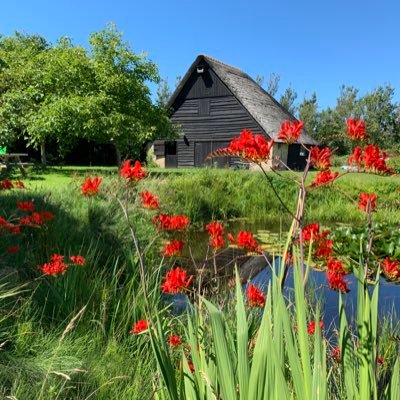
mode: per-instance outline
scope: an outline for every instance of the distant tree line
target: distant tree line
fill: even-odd
[[[160,82],[157,66],[147,58],[146,54],[135,54],[127,43],[122,40],[122,35],[111,23],[105,29],[90,35],[88,49],[75,45],[69,37],[61,37],[54,46],[41,36],[18,33],[8,37],[0,37],[0,145],[8,145],[18,139],[24,139],[28,145],[41,149],[42,162],[46,162],[46,143],[57,143],[58,152],[62,155],[72,148],[81,138],[101,143],[111,143],[115,145],[117,155],[132,156],[138,155],[146,143],[158,136],[168,136],[173,134],[165,108],[153,103],[148,84]]]
[[[278,98],[280,75],[275,73],[270,75],[268,82],[265,86],[263,76],[257,76],[255,80],[270,94],[278,100],[287,110],[305,123],[305,127],[309,134],[319,141],[322,145],[327,144],[338,149],[338,153],[345,153],[350,150],[346,141],[341,138],[345,133],[345,122],[348,117],[355,118],[363,118],[367,126],[367,133],[373,143],[387,147],[400,147],[400,105],[394,101],[394,88],[389,84],[380,86],[360,97],[359,90],[352,86],[341,86],[335,106],[324,109],[319,108],[316,92],[312,93],[309,97],[305,96],[301,102],[296,102],[299,94],[289,85]]]

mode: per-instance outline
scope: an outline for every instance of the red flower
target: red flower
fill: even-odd
[[[298,140],[302,133],[302,129],[304,125],[304,121],[298,121],[294,120],[291,124],[291,121],[288,120],[283,123],[282,123],[280,132],[277,138],[282,140],[288,144],[292,144]]]
[[[378,365],[382,365],[384,364],[384,360],[383,356],[379,355],[377,358],[377,361]]]
[[[333,182],[337,177],[340,173],[336,172],[332,174],[331,170],[327,169],[329,170],[318,172],[314,181],[311,185],[311,187],[315,187],[323,185],[326,185]]]
[[[148,329],[148,324],[146,320],[139,320],[139,321],[135,323],[133,327],[129,332],[129,334],[138,334]]]
[[[385,261],[382,264],[385,272],[389,277],[390,278],[395,280],[399,278],[400,278],[400,267],[399,269],[400,263],[396,260],[395,260],[391,262],[389,257],[386,257]]]
[[[345,279],[344,280],[343,275],[342,273],[334,272],[327,271],[326,274],[330,288],[334,290],[339,291],[343,293],[347,293],[349,292],[349,288],[347,287],[347,283]]]
[[[33,212],[35,207],[33,202],[28,201],[26,202],[18,202],[17,205],[18,208],[23,211],[29,212]]]
[[[120,171],[120,173],[123,177],[129,181],[138,181],[146,177],[146,173],[143,169],[141,164],[139,161],[135,161],[135,163],[133,167],[132,168],[130,160],[127,160],[123,165]]]
[[[317,322],[313,321],[308,324],[307,331],[308,335],[314,334],[316,329],[316,323]],[[321,330],[322,330],[324,326],[324,322],[322,321],[320,321],[319,324]]]
[[[224,247],[225,243],[224,238],[221,236],[216,236],[211,238],[210,239],[210,243],[209,241],[210,246],[216,249],[218,249]]]
[[[327,267],[328,271],[342,274],[343,275],[349,273],[343,268],[344,264],[343,261],[337,260],[336,260],[332,257],[330,257],[327,262]]]
[[[386,166],[386,160],[387,156],[384,151],[380,151],[379,147],[371,144],[364,147],[364,153],[363,157],[365,170],[375,173],[393,173],[393,168]]]
[[[92,181],[90,175],[86,180],[81,186],[81,191],[84,196],[92,196],[96,194],[102,181],[102,177],[95,177]]]
[[[14,186],[12,182],[8,179],[3,179],[5,180],[0,181],[0,190],[11,190]]]
[[[237,245],[237,247],[245,250],[248,252],[262,253],[262,248],[258,245],[253,236],[253,233],[244,231],[240,231],[236,239],[235,239],[229,232],[228,237],[231,242],[232,243]]]
[[[247,289],[246,294],[247,292],[247,299],[250,307],[264,307],[265,303],[265,294],[258,288],[251,284],[250,284]]]
[[[50,221],[50,220],[54,219],[54,214],[48,211],[43,211],[45,212],[34,212],[30,215],[25,216],[25,217],[20,219],[20,225],[34,225],[39,226],[44,222]]]
[[[184,245],[183,241],[174,239],[170,242],[167,242],[165,245],[163,256],[172,256],[176,255],[181,254]]]
[[[311,166],[313,166],[322,171],[327,169],[332,165],[330,161],[331,153],[332,155],[331,150],[327,147],[321,150],[317,147],[314,147],[311,152]]]
[[[20,227],[19,225],[15,225],[11,223],[4,219],[5,218],[0,217],[0,228],[11,233],[15,234],[19,234],[20,232]]]
[[[169,345],[174,348],[180,346],[182,343],[180,337],[176,335],[170,335],[169,338]]]
[[[318,242],[318,247],[316,252],[315,255],[317,257],[325,259],[331,256],[332,255],[333,247],[333,240],[328,239],[326,240],[322,240]]]
[[[159,199],[150,192],[146,191],[141,193],[140,192],[141,199],[144,207],[150,209],[158,209],[159,207]]]
[[[157,229],[161,229],[169,231],[174,230],[178,231],[187,229],[190,222],[190,220],[187,216],[181,215],[177,215],[169,216],[165,214],[159,214],[158,216],[153,218],[153,223],[156,225]]]
[[[206,228],[209,233],[210,237],[210,239],[209,244],[216,249],[223,247],[225,243],[223,237],[224,233],[222,224],[215,221],[212,221],[210,224],[206,225]]]
[[[376,194],[372,193],[370,194],[361,192],[360,194],[360,198],[358,206],[358,208],[366,212],[368,212],[370,207],[370,211],[372,212],[376,210],[376,204],[377,198]]]
[[[44,275],[48,275],[53,276],[62,275],[66,272],[67,266],[64,262],[64,257],[61,255],[57,254],[53,254],[50,259],[50,262],[48,263],[43,264],[42,266],[38,266],[38,269],[42,271]]]
[[[15,187],[16,186],[21,189],[25,189],[25,184],[21,181],[16,181],[15,183]]]
[[[339,346],[335,346],[331,351],[331,358],[336,362],[340,362],[341,356],[341,350]]]
[[[360,171],[362,167],[362,159],[363,161],[362,151],[360,146],[359,146],[354,149],[353,153],[349,158],[349,163],[351,167],[354,163],[355,163],[357,167],[357,170]]]
[[[309,241],[313,240],[314,241],[319,239],[320,233],[320,227],[318,223],[313,223],[303,227],[302,231],[302,235],[303,241]]]
[[[10,254],[15,254],[20,252],[20,247],[18,246],[8,246],[7,251]]]
[[[365,140],[367,139],[366,130],[366,126],[363,120],[361,119],[355,120],[357,119],[352,119],[348,118],[347,121],[347,127],[348,137],[353,140]]]
[[[213,221],[206,225],[206,228],[210,236],[222,236],[224,233],[222,224],[217,222],[218,221]]]
[[[82,267],[85,263],[85,259],[84,257],[80,255],[75,255],[77,256],[71,256],[70,259],[73,264],[78,265],[82,265]]]
[[[230,155],[237,156],[243,159],[251,162],[260,163],[269,159],[274,141],[272,138],[268,143],[264,135],[257,134],[253,136],[252,131],[244,129],[241,133],[239,137],[234,137],[230,144],[227,148],[215,151],[213,155],[221,156]]]
[[[190,276],[187,280],[187,272],[178,267],[170,270],[166,273],[165,280],[161,287],[163,293],[173,294],[182,292],[183,290],[188,288],[193,279],[193,276]]]

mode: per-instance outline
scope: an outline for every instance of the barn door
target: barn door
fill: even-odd
[[[287,164],[289,168],[296,170],[302,170],[305,168],[307,161],[307,153],[303,147],[299,144],[290,144],[288,148],[288,155]]]
[[[168,168],[175,168],[178,166],[177,163],[177,145],[176,141],[166,141],[165,144],[165,167]]]
[[[207,160],[208,155],[211,153],[212,149],[211,142],[196,142],[195,145],[195,167],[199,167],[212,165],[211,164],[211,160]]]

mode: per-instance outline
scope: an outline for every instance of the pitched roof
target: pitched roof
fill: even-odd
[[[277,138],[280,131],[281,124],[286,120],[296,120],[296,118],[290,113],[247,74],[241,70],[206,55],[199,55],[189,69],[179,84],[169,100],[168,104],[171,108],[176,99],[194,70],[201,62],[205,61],[232,93],[258,124],[267,134],[277,142],[283,142]],[[300,141],[306,144],[316,144],[318,143],[303,131]]]

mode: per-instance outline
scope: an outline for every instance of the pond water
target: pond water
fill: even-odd
[[[224,223],[224,228],[225,234],[229,232],[235,235],[241,230],[245,230],[253,232],[258,242],[262,244],[263,249],[268,252],[277,254],[281,253],[281,245],[285,242],[290,225],[277,221],[260,221],[232,220]],[[338,293],[330,289],[324,272],[316,271],[311,270],[309,277],[309,287],[315,291],[315,295],[323,305],[323,317],[325,325],[328,329],[338,325]],[[386,314],[391,312],[397,321],[400,314],[400,286],[386,281],[385,279],[381,278],[379,292],[379,311],[380,315]],[[208,235],[206,229],[189,234],[189,244],[194,258],[199,259],[204,258],[207,249]],[[357,300],[357,280],[353,274],[346,276],[350,292],[344,296],[347,315],[349,320],[354,320]],[[251,283],[260,288],[266,291],[271,278],[271,270],[267,265],[258,274],[251,279]],[[173,298],[174,307],[177,312],[186,306],[186,297],[178,295]],[[290,295],[293,289],[293,270],[290,268],[285,287],[285,295]],[[275,261],[278,270],[281,258],[277,257]]]

